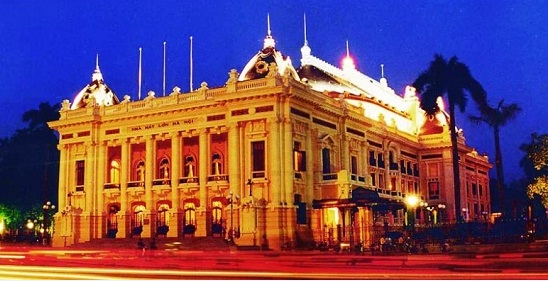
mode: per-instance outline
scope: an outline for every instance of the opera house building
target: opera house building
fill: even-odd
[[[239,245],[258,245],[271,249],[278,249],[289,242],[296,246],[312,241],[321,241],[369,244],[377,238],[377,227],[400,227],[407,223],[405,198],[416,196],[419,201],[413,210],[416,224],[451,222],[456,218],[455,210],[462,210],[465,219],[472,220],[490,212],[489,171],[492,165],[485,156],[466,144],[463,131],[459,130],[458,145],[461,180],[461,206],[455,206],[451,146],[447,112],[429,118],[419,106],[419,98],[411,86],[403,93],[397,93],[389,87],[386,78],[374,79],[357,70],[348,55],[340,68],[314,56],[306,41],[301,50],[300,66],[295,68],[291,60],[276,48],[274,39],[269,32],[262,47],[241,70],[217,70],[228,72],[226,84],[215,88],[204,82],[195,90],[183,93],[179,87],[162,97],[151,91],[142,100],[131,100],[129,96],[119,97],[107,85],[97,63],[90,82],[71,100],[63,100],[59,119],[48,123],[59,135],[60,158],[58,212],[55,216],[54,246],[62,247],[97,239],[115,239],[135,237],[217,237]]]

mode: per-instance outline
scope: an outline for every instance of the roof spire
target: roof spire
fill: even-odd
[[[270,20],[269,13],[267,13],[267,29],[268,29],[267,31],[268,37],[271,37],[271,35]]]
[[[96,57],[96,66],[93,74],[92,75],[92,81],[96,81],[103,80],[103,77],[100,71],[99,66],[99,55],[97,52]]]
[[[307,31],[306,18],[306,14],[305,12],[303,17],[304,19],[304,46],[308,46],[307,35]]]
[[[346,54],[347,52],[346,56],[349,57],[349,43],[347,38],[346,43]]]
[[[270,48],[274,48],[275,46],[275,42],[271,34],[270,21],[270,17],[268,12],[267,15],[267,35],[265,39],[264,40],[263,49]]]
[[[385,86],[386,88],[388,85],[387,79],[384,76],[384,64],[381,64],[381,77],[380,81],[381,85]]]
[[[343,71],[351,70],[355,69],[355,66],[352,58],[350,57],[349,52],[349,44],[347,39],[346,42],[346,56],[343,60],[342,65]]]
[[[304,12],[303,22],[304,20],[304,44],[302,48],[301,46],[301,50],[302,58],[304,59],[307,57],[309,57],[311,53],[311,49],[308,45],[307,34],[306,15]]]

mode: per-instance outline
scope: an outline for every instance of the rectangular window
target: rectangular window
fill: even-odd
[[[327,174],[331,173],[330,155],[330,151],[328,148],[324,148],[323,150],[322,148],[322,170],[323,174]]]
[[[85,161],[83,160],[80,160],[76,161],[76,186],[83,186],[84,184],[85,166]]]
[[[439,182],[435,181],[437,182],[428,182],[428,190],[429,198],[432,199],[439,199],[440,191],[440,189]]]
[[[369,164],[372,166],[377,166],[376,163],[375,153],[374,151],[370,151],[369,154]]]
[[[378,153],[378,167],[383,168],[385,168],[385,163],[383,158],[383,154],[382,153]]]
[[[479,187],[479,196],[482,197],[483,195],[483,185],[480,184]]]
[[[473,183],[472,184],[472,195],[475,196],[477,195],[477,184]]]
[[[301,149],[300,143],[296,142],[294,144],[294,170],[297,171],[306,171],[306,153],[307,152],[299,150]]]
[[[376,175],[375,173],[371,173],[371,184],[372,186],[376,186]]]
[[[382,173],[380,174],[379,175],[379,187],[384,189],[385,187],[384,178]]]
[[[255,141],[251,143],[251,148],[252,154],[251,152],[252,174],[253,178],[264,178],[265,176],[265,142],[263,141]]]
[[[355,156],[351,156],[351,174],[357,175],[358,174],[358,170],[357,157]]]

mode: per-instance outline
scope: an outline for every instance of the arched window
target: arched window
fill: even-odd
[[[196,216],[195,211],[195,204],[193,203],[185,203],[184,206],[184,225],[195,225]]]
[[[120,184],[120,163],[118,159],[115,159],[111,161],[110,166],[109,172],[110,180],[109,178],[110,183]]]
[[[225,225],[222,216],[222,205],[221,201],[213,201],[212,204],[212,235],[218,235],[222,237],[224,236],[223,233],[225,230]]]
[[[215,225],[217,223],[220,224],[222,223],[222,203],[219,201],[213,201],[212,204],[212,220]]]
[[[184,210],[183,231],[183,237],[187,234],[194,235],[194,234],[196,230],[196,221],[195,204],[190,202],[184,204]]]
[[[214,153],[212,156],[212,169],[211,174],[214,175],[218,175],[222,174],[222,159],[219,153]]]
[[[167,226],[169,225],[170,217],[169,210],[170,208],[168,204],[161,204],[158,209],[158,226]]]
[[[143,227],[144,216],[144,212],[146,209],[144,205],[137,205],[133,208],[132,221],[131,219],[132,229],[132,234],[135,235],[139,235],[142,233]]]
[[[120,209],[119,206],[115,205],[111,205],[109,208],[108,212],[107,227],[108,230],[117,230],[117,213]]]
[[[193,182],[195,177],[195,165],[196,165],[194,157],[190,155],[186,155],[188,156],[185,156],[184,177],[188,178],[187,179],[187,182]]]
[[[145,162],[141,160],[141,161],[138,162],[136,166],[136,170],[135,179],[140,182],[144,182],[145,178]]]
[[[168,159],[166,158],[162,158],[159,163],[159,171],[158,178],[164,179],[168,179],[170,176],[170,164]]]

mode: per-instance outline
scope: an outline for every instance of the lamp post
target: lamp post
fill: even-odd
[[[234,199],[238,200],[238,196],[234,196],[233,191],[230,191],[230,195],[227,198],[228,202],[229,200],[230,208],[230,221],[229,234],[229,238],[228,236],[229,243],[233,243],[234,234],[233,225],[233,209]]]
[[[410,195],[406,197],[405,197],[404,201],[407,207],[407,212],[406,216],[407,224],[412,235],[414,233],[415,223],[415,216],[414,211],[415,213],[415,208],[419,203],[419,198],[415,195]]]
[[[443,216],[442,210],[443,210],[447,207],[445,206],[447,205],[439,203],[441,204],[438,204],[438,214],[439,218],[438,221],[441,225],[442,222]]]
[[[55,209],[55,205],[54,205],[49,201],[48,201],[41,207],[43,208],[44,222],[44,237],[45,239],[44,244],[49,246],[50,244],[50,214],[51,216],[50,211],[54,211]]]
[[[468,209],[466,208],[462,208],[462,214],[463,222],[469,221],[468,220],[468,213],[467,215]]]

